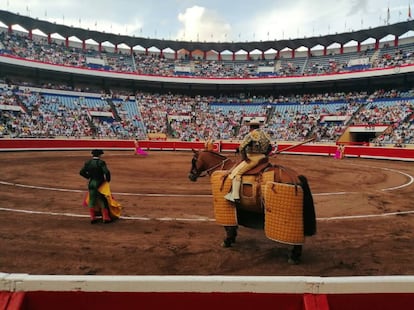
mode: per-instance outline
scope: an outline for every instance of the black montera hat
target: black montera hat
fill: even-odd
[[[92,150],[91,154],[94,156],[99,156],[103,154],[104,154],[103,150],[99,149],[95,149],[93,150]]]

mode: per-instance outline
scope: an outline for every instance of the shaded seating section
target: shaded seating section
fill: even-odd
[[[387,144],[393,144],[397,147],[402,147],[406,144],[412,144],[414,141],[413,127],[414,113],[414,97],[401,97],[397,98],[387,98],[374,100],[368,103],[354,115],[352,124],[369,126],[380,125],[385,125],[389,127],[386,130],[372,141],[375,145],[380,146]]]
[[[306,70],[306,65],[308,61],[308,57],[296,57],[294,58],[281,58],[278,63],[277,68],[278,66],[277,74],[280,76],[299,76],[303,74]]]
[[[121,133],[122,136],[126,138],[132,138],[145,139],[147,130],[142,118],[141,114],[136,101],[129,99],[127,100],[117,99],[112,101],[116,108],[121,119],[115,126],[115,131]]]
[[[414,51],[414,43],[409,43],[407,44],[401,45],[397,47],[391,46],[389,44],[385,44],[378,52],[378,57],[375,61],[374,67],[384,67],[397,65],[401,65],[407,63],[413,63],[414,61],[413,55]]]

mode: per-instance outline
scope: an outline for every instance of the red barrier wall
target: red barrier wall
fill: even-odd
[[[0,139],[0,151],[48,150],[78,150],[99,148],[106,149],[133,150],[134,146],[133,140],[83,140],[77,139],[73,140],[65,139]],[[414,161],[414,148],[373,147],[369,146],[345,146],[345,157],[358,157]],[[146,140],[138,142],[141,147],[148,150],[179,150],[204,149],[204,142],[161,141],[154,141]],[[336,145],[324,145],[311,143],[298,146],[285,153],[296,154],[333,156],[337,147]],[[234,152],[240,143],[234,142],[220,141],[218,147],[221,152]],[[293,145],[282,143],[278,147],[279,151]]]
[[[0,292],[0,309],[9,310],[40,310],[57,309],[61,310],[122,309],[195,309],[199,310],[206,309],[252,309],[315,310],[394,310],[413,309],[414,301],[414,294],[403,293],[335,294],[291,294],[253,293],[237,292],[231,293],[217,292],[209,293],[187,292],[92,292],[70,291],[31,291],[27,292]]]
[[[0,291],[0,309],[3,310],[9,310],[22,309],[25,301],[25,292],[13,292],[3,291],[5,292]]]
[[[204,309],[245,309],[248,304],[250,309],[250,307],[258,307],[262,308],[272,305],[277,305],[277,309],[303,310],[302,294],[272,294],[250,293],[199,293],[193,292],[189,293],[185,292],[158,293],[122,292],[37,292],[26,292],[22,309],[38,310],[53,309],[65,310],[82,309],[88,310],[95,309],[180,309],[195,309],[199,310]]]
[[[397,310],[414,309],[414,294],[400,293],[383,293],[379,294],[373,293],[368,294],[331,294],[327,295],[328,298],[329,310]]]

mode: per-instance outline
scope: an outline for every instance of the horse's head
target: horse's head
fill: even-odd
[[[195,151],[197,150],[192,149],[193,153],[193,157],[191,163],[191,169],[188,176],[191,181],[195,182],[199,176],[200,176],[203,171],[202,163],[199,159],[200,151]]]
[[[216,152],[212,151],[198,151],[193,149],[193,156],[191,164],[191,169],[188,176],[191,181],[196,182],[197,178],[202,176],[209,175],[214,171],[218,169],[226,169],[226,164],[231,162],[226,157]]]

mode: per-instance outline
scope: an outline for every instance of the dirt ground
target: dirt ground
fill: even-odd
[[[194,183],[188,179],[192,152],[151,151],[147,157],[134,156],[132,151],[108,151],[103,156],[112,174],[111,188],[115,198],[123,205],[122,218],[112,223],[90,225],[87,208],[81,206],[86,190],[86,181],[78,174],[82,164],[91,156],[89,151],[29,152],[0,152],[0,272],[11,273],[79,275],[254,275],[350,276],[365,275],[414,275],[412,260],[414,253],[414,183],[414,164],[410,162],[348,158],[339,161],[329,157],[280,154],[271,161],[293,168],[308,178],[315,203],[317,222],[317,235],[306,238],[301,265],[289,265],[286,258],[287,246],[267,239],[263,231],[240,227],[236,244],[230,248],[221,247],[225,229],[214,222],[210,182],[207,176]]]

